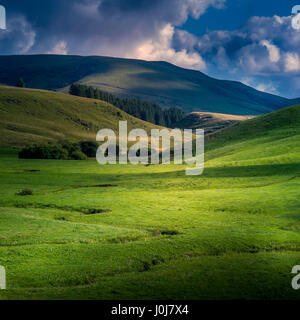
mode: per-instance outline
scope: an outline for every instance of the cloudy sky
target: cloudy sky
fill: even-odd
[[[135,0],[0,0],[0,4],[5,6],[7,11],[7,30],[0,30],[0,55],[50,53],[59,54],[102,55],[150,60],[164,60],[186,68],[199,70],[214,77],[241,81],[260,90],[293,98],[300,97],[300,30],[293,29],[291,25],[292,15],[292,7],[297,4],[297,0]]]

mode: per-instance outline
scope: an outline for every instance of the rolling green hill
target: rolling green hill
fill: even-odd
[[[110,128],[117,131],[119,124],[119,120],[127,120],[129,129],[136,127],[145,129],[148,132],[156,126],[133,117],[113,106],[105,102],[98,100],[76,97],[60,93],[39,90],[15,88],[15,87],[0,86],[0,146],[22,146],[28,143],[65,139],[74,140],[79,140],[88,139],[95,140],[96,132],[102,128]]]
[[[272,113],[242,122],[240,122],[230,127],[207,136],[206,154],[207,160],[211,160],[212,165],[220,162],[224,165],[241,165],[268,164],[291,163],[300,162],[300,105],[285,108]]]
[[[238,82],[218,80],[211,78],[200,72],[181,68],[165,62],[149,62],[138,60],[91,56],[93,57],[46,55],[38,55],[34,56],[0,56],[0,83],[15,85],[19,77],[23,77],[28,87],[40,89],[67,90],[69,85],[75,82],[83,83],[105,91],[127,97],[136,97],[155,102],[168,107],[173,106],[180,107],[186,112],[200,111],[241,115],[255,115],[267,113],[285,107],[296,104],[298,100],[291,100],[258,91]]]

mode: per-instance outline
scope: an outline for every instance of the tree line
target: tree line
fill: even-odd
[[[49,159],[72,160],[86,160],[90,157],[96,157],[96,153],[98,148],[98,144],[93,141],[83,141],[76,143],[63,140],[56,142],[49,142],[46,144],[37,144],[29,145],[20,150],[19,155],[19,159]]]
[[[186,116],[184,112],[179,108],[173,107],[166,109],[162,109],[161,106],[155,103],[145,101],[135,98],[122,98],[95,88],[81,84],[76,83],[71,85],[70,90],[70,94],[72,95],[102,100],[107,102],[115,106],[129,114],[135,117],[140,119],[157,125],[164,126],[172,128],[178,122],[182,120]]]

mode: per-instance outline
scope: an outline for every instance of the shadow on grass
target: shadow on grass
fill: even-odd
[[[152,179],[185,177],[187,179],[200,179],[203,177],[207,178],[230,177],[241,177],[280,176],[284,176],[291,175],[296,176],[300,175],[300,163],[286,164],[258,165],[246,166],[235,166],[207,168],[205,169],[203,174],[199,176],[187,176],[185,173],[185,168],[189,166],[182,166],[182,170],[180,170],[169,172],[151,172],[129,173],[123,174],[119,172],[117,177],[113,174],[105,174],[107,173],[96,174],[108,180],[110,175],[112,180],[118,180],[117,178],[125,179],[152,178]]]

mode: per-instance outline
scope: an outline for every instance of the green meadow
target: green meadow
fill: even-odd
[[[206,167],[203,176],[185,176],[185,165],[152,165],[148,166],[116,165],[99,166],[96,161],[20,160],[17,155],[17,149],[2,148],[0,154],[0,265],[5,266],[7,273],[7,290],[0,291],[0,299],[300,299],[300,292],[291,289],[292,267],[300,264],[300,105],[262,117],[243,122],[212,137],[206,144]],[[15,194],[24,188],[33,190],[33,195],[21,196]]]

